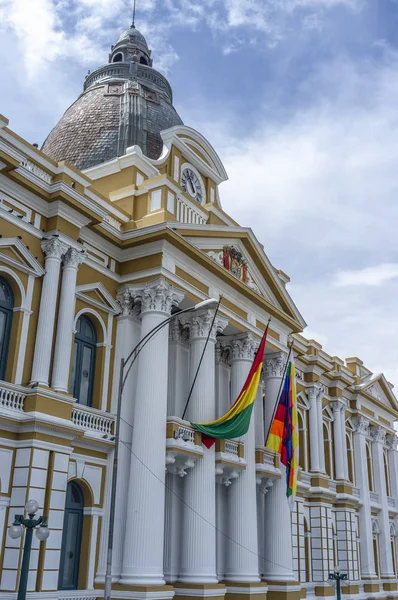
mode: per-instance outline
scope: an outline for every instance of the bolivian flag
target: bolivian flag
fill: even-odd
[[[268,327],[267,326],[245,383],[237,399],[230,409],[222,416],[218,419],[214,421],[206,423],[192,423],[193,427],[202,432],[202,441],[209,449],[214,443],[216,438],[221,439],[228,439],[240,437],[248,431],[255,398],[257,394],[263,363]]]
[[[284,384],[266,445],[266,447],[280,454],[281,458],[281,463],[286,466],[286,480],[287,490],[286,494],[291,502],[291,506],[296,493],[299,455],[299,442],[296,387],[294,359],[291,359],[288,364]]]

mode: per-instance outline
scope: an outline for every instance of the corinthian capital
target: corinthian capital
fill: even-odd
[[[161,278],[153,282],[148,283],[144,288],[137,293],[137,297],[141,302],[141,314],[150,311],[163,313],[167,316],[171,314],[171,310],[173,306],[177,306],[182,301],[184,294],[167,283],[165,279]]]
[[[282,378],[284,374],[285,367],[287,359],[287,354],[281,352],[273,354],[266,354],[264,358],[264,372],[265,378],[274,377],[278,377]]]
[[[229,321],[217,316],[213,324],[214,314],[214,310],[204,310],[206,311],[196,312],[182,321],[190,328],[190,337],[191,341],[195,339],[207,338],[210,331],[210,340],[215,342],[216,340],[217,333],[221,333],[227,325]]]
[[[84,261],[85,257],[85,252],[78,251],[77,249],[70,247],[65,254],[63,260],[64,268],[71,268],[78,269],[78,266]]]
[[[379,443],[384,445],[386,437],[386,431],[383,427],[379,426],[373,426],[369,428],[370,435],[371,437],[373,442]]]
[[[47,258],[52,258],[60,260],[67,250],[67,246],[63,243],[57,238],[53,236],[53,238],[43,241],[41,245],[43,251]]]
[[[397,449],[398,440],[398,436],[394,434],[387,434],[386,437],[386,444],[389,449],[394,450],[396,451]]]
[[[253,361],[256,351],[259,345],[253,334],[247,333],[246,335],[233,337],[231,341],[232,355],[232,360],[235,361],[240,360],[244,360]]]
[[[351,420],[355,430],[355,432],[363,435],[367,436],[369,432],[369,421],[365,417],[359,416],[360,417],[356,417]]]

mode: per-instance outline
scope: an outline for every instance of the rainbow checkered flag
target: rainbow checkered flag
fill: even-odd
[[[286,493],[291,508],[293,507],[297,486],[297,478],[299,459],[299,442],[296,385],[294,358],[292,357],[288,363],[283,387],[276,410],[266,445],[266,447],[280,454],[282,464],[286,465],[286,481],[287,489]]]

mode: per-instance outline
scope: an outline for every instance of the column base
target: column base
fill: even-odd
[[[303,597],[303,591],[300,584],[297,582],[268,582],[267,600],[301,600]],[[304,592],[305,595],[305,589]]]
[[[174,596],[174,591],[172,586],[168,585],[161,585],[157,586],[153,585],[144,586],[138,585],[126,585],[118,583],[119,584],[112,584],[112,592],[111,596],[112,600],[120,599],[127,600],[171,600]],[[94,589],[104,589],[104,585],[96,585]]]
[[[330,585],[331,584],[326,584],[322,586],[318,586],[316,584],[314,590],[315,591],[315,595],[319,597],[330,597],[330,596],[334,597],[336,593],[335,587]]]
[[[267,592],[268,588],[266,583],[261,581],[255,582],[232,582],[226,581],[225,583],[226,591],[225,600],[248,600],[252,598],[256,600],[267,600]]]
[[[192,600],[195,598],[206,598],[206,600],[218,600],[224,597],[226,592],[224,584],[214,583],[190,583],[178,582],[174,584],[174,589],[175,597],[179,600]]]

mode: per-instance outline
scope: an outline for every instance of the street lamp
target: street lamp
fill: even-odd
[[[111,496],[109,514],[108,544],[107,557],[107,563],[104,588],[104,600],[111,600],[112,576],[112,561],[114,530],[115,508],[119,443],[119,435],[121,416],[121,407],[123,390],[129,373],[133,365],[139,354],[144,347],[159,331],[174,319],[184,314],[204,309],[214,309],[218,310],[221,300],[217,300],[210,298],[196,304],[192,307],[180,311],[173,314],[157,325],[142,338],[130,353],[126,359],[121,358],[120,369],[117,411],[115,429],[115,444],[113,466],[112,477]],[[130,363],[125,374],[125,370],[129,362]]]
[[[21,538],[23,534],[23,530],[22,526],[26,527],[26,532],[22,564],[21,568],[18,593],[17,600],[25,600],[26,596],[29,568],[33,531],[34,529],[38,541],[45,541],[49,536],[50,532],[47,526],[47,517],[41,516],[37,519],[33,519],[39,508],[39,504],[36,500],[32,499],[25,504],[25,511],[29,514],[26,520],[23,515],[15,515],[14,523],[8,528],[8,535],[13,539],[17,539]]]
[[[337,600],[341,600],[341,581],[344,581],[348,579],[348,575],[345,573],[340,573],[340,569],[339,565],[337,565],[333,573],[329,573],[329,580],[334,580],[336,583],[336,592]]]

